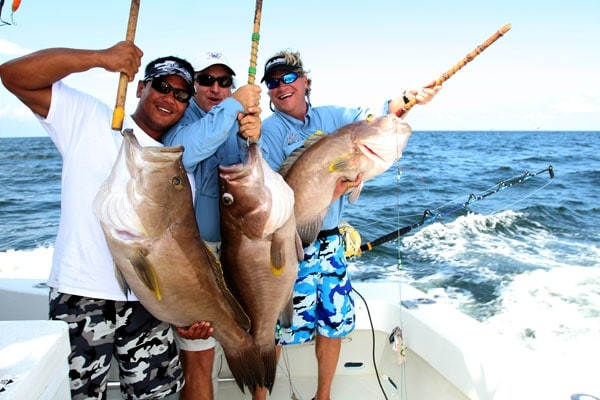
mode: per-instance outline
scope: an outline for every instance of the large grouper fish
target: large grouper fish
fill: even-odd
[[[125,130],[122,145],[110,175],[100,188],[93,202],[94,211],[99,219],[116,266],[117,277],[126,294],[131,290],[139,300],[156,318],[180,327],[188,326],[197,321],[209,321],[215,330],[213,335],[222,346],[231,371],[242,393],[246,384],[253,392],[256,387],[264,385],[262,360],[249,332],[250,324],[249,318],[226,285],[220,264],[201,238],[195,217],[189,181],[181,162],[183,147],[142,147],[131,130]]]
[[[389,169],[401,156],[411,134],[412,130],[408,124],[393,114],[377,117],[371,117],[341,127],[331,134],[319,131],[309,137],[304,144],[290,155],[281,166],[279,171],[293,190],[295,195],[295,216],[299,235],[304,243],[311,243],[316,239],[333,198],[337,181],[355,181],[360,174],[362,178],[362,184],[348,191],[348,199],[351,203],[357,200],[365,182]]]
[[[292,293],[299,262],[303,256],[301,241],[297,234],[294,213],[294,193],[279,174],[271,169],[264,160],[257,144],[250,144],[246,162],[219,168],[219,175],[221,196],[220,205],[222,238],[221,261],[227,282],[251,318],[251,334],[263,358],[265,373],[265,388],[272,389],[276,373],[275,332],[278,318],[282,326],[290,326],[293,312]]]

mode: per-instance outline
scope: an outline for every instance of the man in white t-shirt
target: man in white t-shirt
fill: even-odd
[[[0,76],[6,88],[32,110],[55,144],[63,159],[61,190],[61,213],[52,266],[48,284],[50,288],[50,318],[68,322],[71,342],[70,367],[71,393],[73,399],[105,398],[111,358],[115,357],[119,364],[121,389],[124,398],[160,398],[180,391],[184,381],[171,326],[158,320],[148,313],[135,297],[123,293],[115,277],[114,265],[99,222],[92,212],[92,201],[103,181],[107,178],[116,159],[122,140],[121,132],[111,129],[113,109],[92,96],[65,85],[61,80],[71,74],[82,72],[98,67],[108,71],[125,73],[131,83],[141,64],[142,51],[130,41],[123,41],[107,49],[91,50],[56,48],[43,50],[0,64]],[[160,139],[183,115],[194,93],[193,69],[187,60],[171,56],[156,59],[146,66],[144,78],[137,83],[136,97],[140,98],[135,112],[124,118],[123,129],[131,128],[143,146],[161,146]]]

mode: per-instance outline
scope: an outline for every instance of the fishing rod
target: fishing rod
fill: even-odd
[[[250,65],[248,71],[248,83],[253,84],[255,80],[256,73],[256,69],[258,53],[258,47],[260,39],[260,28],[262,9],[263,0],[256,0],[255,9],[253,31],[251,39],[251,46]]]
[[[464,57],[452,67],[432,82],[425,86],[427,88],[431,88],[435,86],[439,86],[470,62],[487,48],[511,29],[512,25],[510,24],[506,24],[493,34],[487,39]],[[395,114],[400,117],[410,110],[417,102],[416,98],[412,98],[411,100],[405,100],[405,104]]]
[[[530,179],[547,171],[551,180],[555,178],[553,166],[549,165],[548,167],[534,173],[527,171],[521,175],[510,179],[501,181],[492,188],[485,192],[477,195],[473,193],[469,195],[466,201],[453,208],[442,211],[433,211],[426,209],[423,214],[420,221],[410,225],[405,226],[360,246],[352,245],[347,246],[346,257],[353,257],[361,255],[363,252],[372,250],[376,246],[386,243],[406,234],[413,230],[425,225],[441,220],[444,216],[452,214],[474,203],[487,198],[503,190],[525,182]],[[356,241],[356,234],[353,238],[351,234],[351,241]],[[357,241],[360,243],[360,236]],[[359,247],[355,249],[351,248]]]
[[[122,129],[125,113],[124,109],[126,100],[128,77],[123,71],[120,74],[115,105],[111,125],[112,129],[119,131]],[[132,0],[131,2],[128,23],[126,34],[126,40],[134,43],[139,12],[140,0]]]

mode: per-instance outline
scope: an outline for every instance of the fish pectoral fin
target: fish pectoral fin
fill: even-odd
[[[270,259],[271,273],[275,276],[280,276],[283,272],[285,268],[285,261],[286,263],[285,252],[286,244],[285,239],[274,234],[271,241],[270,254]]]
[[[358,198],[362,190],[363,186],[363,182],[361,182],[360,185],[354,188],[350,191],[348,195],[348,199],[349,203],[354,203]]]
[[[138,277],[151,292],[155,295],[158,300],[162,300],[162,295],[155,270],[153,266],[146,256],[145,252],[142,250],[138,250],[135,257],[130,258],[130,262],[134,269]]]
[[[353,170],[357,168],[356,163],[356,156],[352,153],[347,153],[340,156],[331,161],[328,168],[329,172],[342,172],[349,171]]]

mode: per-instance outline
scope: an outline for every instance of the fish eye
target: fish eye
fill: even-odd
[[[180,176],[176,176],[172,178],[172,185],[174,188],[178,190],[182,190],[184,187],[183,181]]]
[[[222,196],[222,200],[224,205],[228,206],[233,204],[234,202],[234,196],[229,193],[224,193]]]

